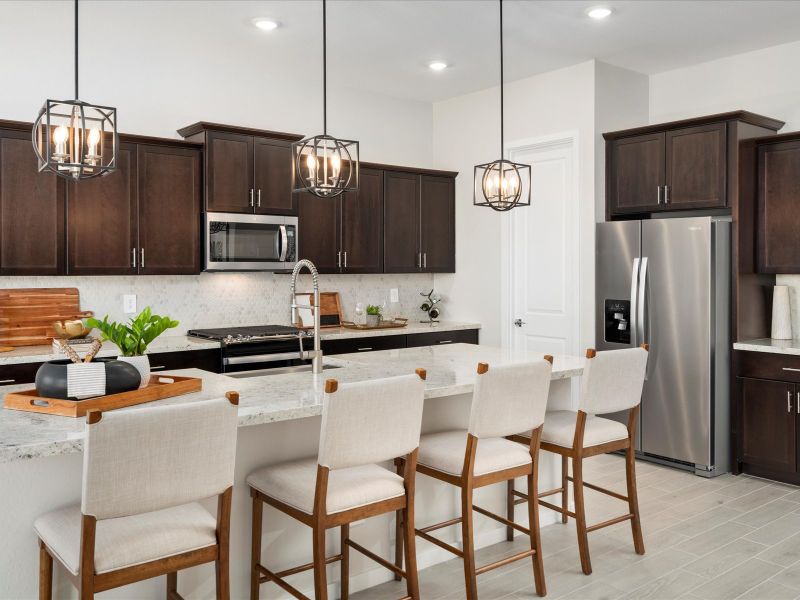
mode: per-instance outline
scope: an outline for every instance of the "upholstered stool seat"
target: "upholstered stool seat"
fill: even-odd
[[[546,413],[541,442],[549,443],[568,448],[573,447],[576,425],[576,413],[571,411],[552,411]],[[628,438],[628,428],[620,422],[592,415],[587,415],[584,431],[584,446],[594,446]]]
[[[96,529],[94,569],[99,574],[169,557],[216,544],[216,518],[197,502],[147,513],[98,521]],[[78,575],[80,568],[81,515],[80,504],[50,512],[35,520],[34,529],[39,537],[67,569],[74,575]]]
[[[326,502],[327,514],[334,514],[405,495],[404,481],[401,476],[378,465],[373,464],[333,470],[329,475]],[[263,468],[250,474],[247,479],[248,485],[262,493],[278,500],[309,515],[313,513],[318,462],[316,457]]]
[[[465,429],[424,435],[421,438],[418,459],[418,464],[433,468],[446,473],[461,476],[464,466],[464,457],[467,445],[468,433]],[[530,451],[517,443],[503,438],[483,438],[477,446],[473,475],[482,475],[524,465],[530,465],[532,461]]]

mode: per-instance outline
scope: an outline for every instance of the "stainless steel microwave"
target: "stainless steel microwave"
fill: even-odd
[[[297,229],[298,217],[207,212],[206,219],[205,271],[275,271],[292,269],[297,259],[298,245]]]

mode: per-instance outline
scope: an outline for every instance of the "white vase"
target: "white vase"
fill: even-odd
[[[789,291],[789,287],[782,285],[775,285],[773,295],[771,339],[787,340],[792,339],[792,330],[790,306]]]
[[[149,383],[150,375],[150,366],[149,357],[145,354],[140,356],[128,356],[130,357],[119,356],[118,360],[131,364],[137,369],[141,377],[140,389],[145,387]]]

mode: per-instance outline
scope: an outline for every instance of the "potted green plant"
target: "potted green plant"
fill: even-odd
[[[132,364],[139,372],[141,376],[140,388],[146,386],[149,381],[150,373],[150,363],[146,353],[148,345],[167,329],[177,327],[179,322],[165,316],[153,315],[150,307],[146,307],[140,314],[125,323],[110,322],[107,314],[102,321],[92,318],[87,319],[87,326],[99,329],[102,341],[109,341],[115,344],[120,352],[119,360]]]
[[[368,305],[367,308],[366,323],[368,327],[378,327],[380,323],[381,319],[381,307],[376,305]]]

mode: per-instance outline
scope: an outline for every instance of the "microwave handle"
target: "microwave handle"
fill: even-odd
[[[285,262],[288,250],[288,238],[287,229],[286,225],[280,225],[280,238],[279,245],[280,243],[279,258],[279,262]]]

